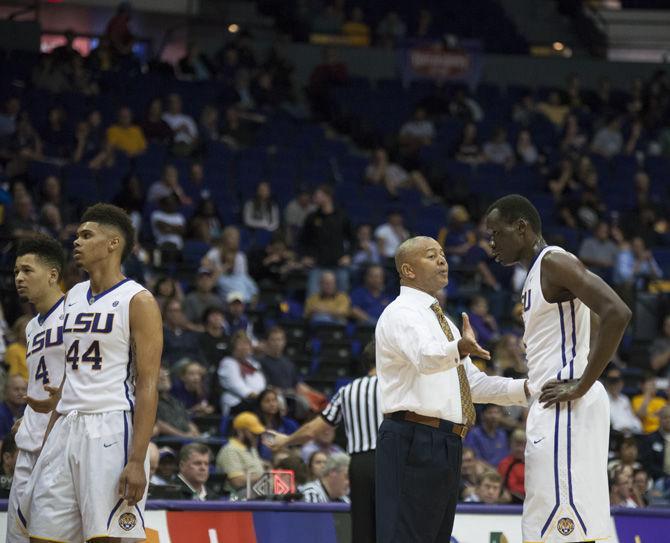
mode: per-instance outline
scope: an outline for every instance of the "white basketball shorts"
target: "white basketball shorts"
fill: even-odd
[[[28,543],[29,539],[28,534],[18,517],[17,513],[21,497],[24,493],[38,457],[38,453],[19,450],[15,466],[9,498],[7,514],[7,532],[6,539],[8,543]]]
[[[609,400],[601,383],[596,382],[584,396],[574,401],[546,408],[536,401],[531,404],[527,420],[527,439],[525,455],[525,485],[526,495],[523,507],[522,531],[524,543],[549,542],[567,543],[595,540],[607,540],[610,536],[610,510],[607,471],[609,433]]]
[[[132,440],[132,417],[130,412],[118,411],[90,414],[79,413],[75,411],[57,420],[38,459],[24,495],[20,502],[19,517],[32,537],[66,543],[79,543],[93,538],[118,537],[127,542],[143,540],[145,536],[143,515],[146,498],[146,488],[143,500],[132,508],[118,495],[118,485],[121,473],[126,464]],[[149,476],[148,454],[144,464],[148,482]]]

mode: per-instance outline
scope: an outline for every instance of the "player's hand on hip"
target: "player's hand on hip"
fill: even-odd
[[[474,331],[470,324],[468,315],[466,313],[462,313],[462,317],[463,321],[462,326],[462,336],[458,343],[459,352],[461,356],[473,356],[487,360],[491,358],[489,351],[480,346],[477,341]]]
[[[60,399],[61,394],[60,392],[60,388],[56,387],[51,387],[45,384],[44,390],[49,393],[49,397],[47,399],[39,400],[26,395],[27,404],[36,412],[44,414],[53,411],[56,407]]]
[[[579,391],[579,379],[571,380],[552,380],[547,382],[543,385],[539,399],[540,403],[546,408],[550,407],[558,403],[572,401],[579,398],[584,394]]]
[[[119,496],[123,498],[130,506],[137,504],[142,498],[144,494],[147,482],[146,475],[143,462],[129,461],[124,468],[120,477],[118,490]]]

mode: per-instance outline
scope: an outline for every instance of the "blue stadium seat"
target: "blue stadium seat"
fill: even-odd
[[[76,201],[82,204],[88,204],[97,202],[101,200],[97,176],[96,172],[84,165],[78,164],[72,164],[64,168],[64,194]]]
[[[670,248],[656,248],[652,250],[654,257],[663,271],[665,278],[670,277]]]
[[[28,166],[28,174],[29,178],[37,182],[42,182],[46,177],[55,176],[60,178],[61,174],[61,166],[52,162],[36,161],[31,161]]]
[[[182,253],[185,263],[196,264],[200,262],[200,261],[211,247],[208,243],[202,241],[185,239]]]

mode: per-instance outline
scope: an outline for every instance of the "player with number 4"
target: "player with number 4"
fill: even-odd
[[[15,285],[20,298],[31,303],[38,314],[26,326],[27,364],[29,373],[28,390],[28,403],[16,435],[16,441],[19,451],[16,462],[8,507],[6,541],[13,543],[21,543],[29,541],[20,526],[17,513],[19,501],[23,494],[38,456],[49,419],[48,410],[42,410],[42,403],[48,403],[50,396],[57,392],[62,380],[64,371],[64,352],[62,331],[63,317],[63,295],[59,283],[65,260],[63,249],[57,241],[45,235],[37,235],[18,243],[14,271]]]
[[[65,376],[60,392],[53,398],[58,401],[47,428],[44,444],[20,504],[18,515],[33,541],[70,542],[92,541],[99,542],[120,538],[127,542],[145,539],[143,515],[149,468],[147,450],[156,415],[158,375],[162,351],[162,320],[156,301],[145,288],[123,275],[121,264],[133,247],[135,237],[130,218],[122,209],[108,204],[96,204],[85,211],[76,234],[73,254],[75,262],[88,273],[90,279],[75,285],[66,295],[63,308],[62,335],[65,354]]]

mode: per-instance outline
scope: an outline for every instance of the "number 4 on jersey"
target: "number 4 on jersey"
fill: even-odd
[[[46,357],[42,356],[39,361],[37,367],[35,377],[36,382],[42,379],[42,385],[46,385],[50,383],[48,371],[46,365],[45,358]]]
[[[66,355],[66,361],[72,364],[72,369],[75,370],[79,369],[79,362],[86,363],[92,363],[91,369],[96,370],[100,370],[102,367],[102,359],[100,352],[99,342],[97,341],[92,342],[88,349],[82,354],[81,358],[79,358],[79,340],[75,340],[70,347]]]

